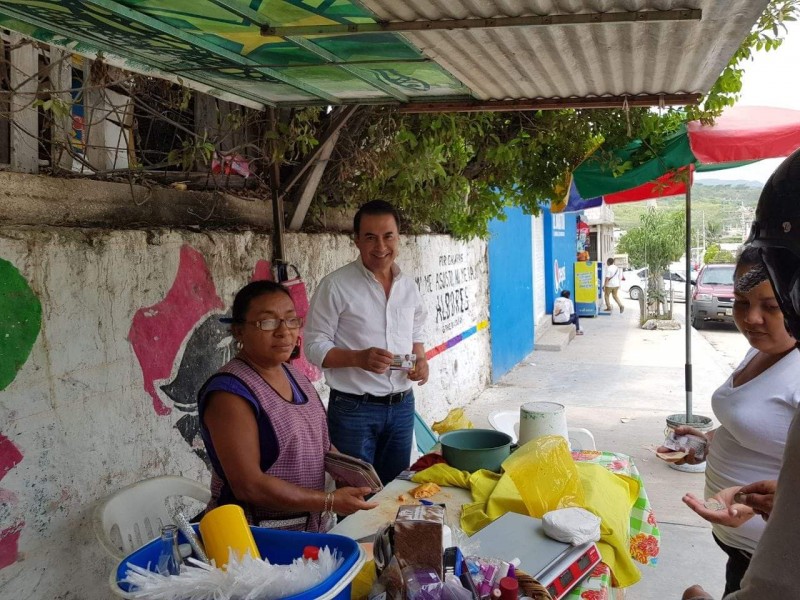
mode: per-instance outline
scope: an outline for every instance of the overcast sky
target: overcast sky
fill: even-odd
[[[796,75],[800,70],[800,21],[788,24],[788,32],[781,47],[770,52],[763,51],[755,54],[754,59],[744,66],[743,86],[741,98],[737,105],[782,107],[800,110],[800,79]],[[764,182],[781,161],[781,158],[763,161],[744,167],[708,173],[699,173],[694,177],[698,182],[705,179],[750,180]]]

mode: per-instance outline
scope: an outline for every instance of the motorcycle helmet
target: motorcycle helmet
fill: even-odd
[[[783,312],[787,328],[794,337],[800,341],[800,149],[790,156],[778,167],[765,184],[759,199],[755,217],[747,243],[759,249],[778,302]]]

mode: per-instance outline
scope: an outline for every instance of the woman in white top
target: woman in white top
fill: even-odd
[[[743,251],[737,263],[734,279],[734,321],[751,346],[742,363],[712,396],[712,409],[721,426],[706,435],[690,427],[678,427],[675,433],[682,434],[689,433],[706,437],[709,445],[706,470],[705,499],[715,499],[725,507],[735,506],[735,511],[713,510],[714,505],[691,494],[684,496],[683,501],[698,514],[711,522],[714,539],[728,555],[725,595],[739,589],[741,580],[766,524],[761,518],[752,518],[755,514],[752,509],[742,504],[736,504],[733,496],[740,486],[756,481],[776,479],[780,470],[789,426],[800,400],[800,353],[792,352],[797,342],[786,330],[782,314],[757,250],[748,248]],[[698,462],[690,455],[688,462]]]

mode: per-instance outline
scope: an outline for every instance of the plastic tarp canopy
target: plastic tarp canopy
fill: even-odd
[[[606,203],[630,202],[684,193],[689,177],[682,175],[690,166],[696,171],[712,171],[738,167],[757,160],[787,156],[800,147],[800,111],[796,110],[767,107],[733,107],[728,109],[711,125],[703,125],[698,121],[691,121],[670,137],[659,155],[616,177],[607,161],[596,156],[587,158],[572,174],[579,198],[594,198],[602,195]],[[625,163],[642,147],[642,140],[636,140],[623,148],[611,151],[617,162]],[[567,210],[576,210],[568,205]]]

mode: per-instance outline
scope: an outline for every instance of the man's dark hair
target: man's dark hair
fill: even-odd
[[[571,294],[569,290],[562,290],[560,294],[560,296],[566,298],[570,298],[570,296]]]
[[[286,288],[282,285],[273,281],[263,280],[251,282],[239,290],[235,296],[232,308],[232,321],[235,323],[243,323],[246,319],[246,314],[252,301],[257,298],[263,295],[279,293],[286,294],[291,300],[291,296]]]
[[[607,260],[607,265],[609,265],[609,266],[614,264],[615,260],[613,257],[609,257]]]
[[[400,223],[399,213],[393,205],[383,200],[373,200],[362,205],[356,213],[353,222],[353,231],[355,235],[359,235],[360,231],[360,224],[362,216],[367,215],[393,215],[399,231]]]

